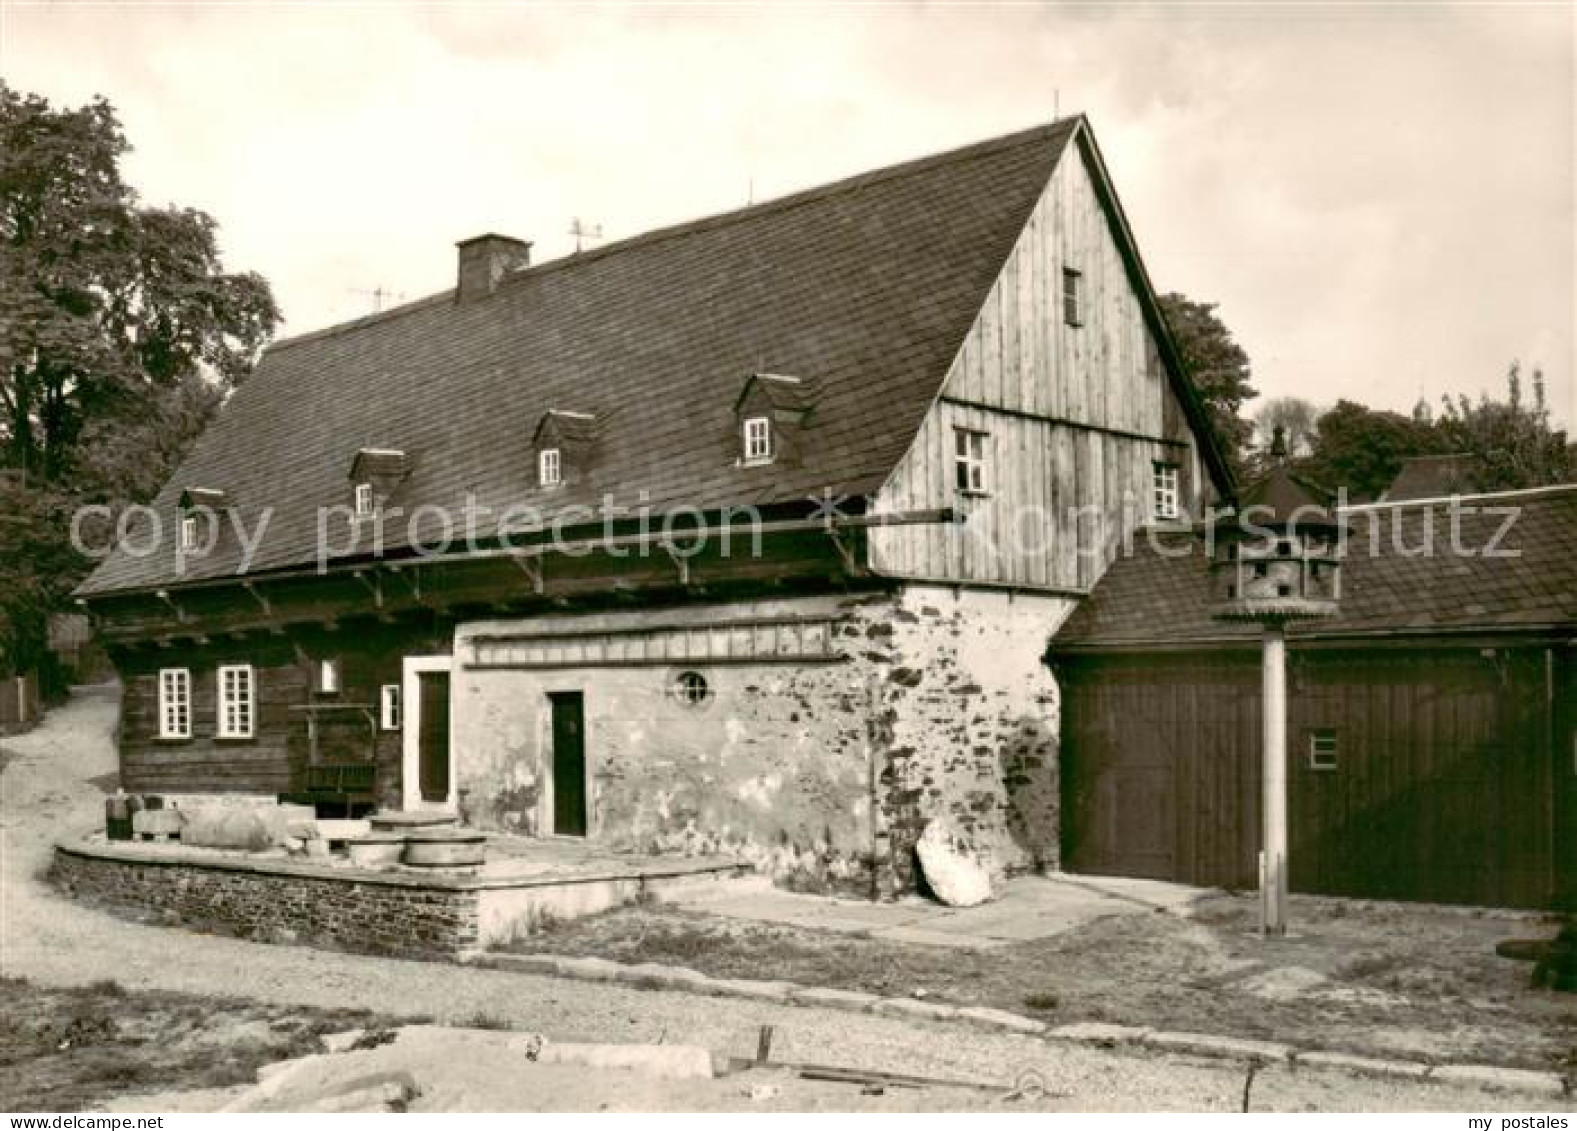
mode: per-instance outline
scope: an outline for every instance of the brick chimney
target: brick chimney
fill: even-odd
[[[504,276],[511,271],[529,267],[531,243],[525,241],[490,233],[458,241],[457,302],[466,303],[493,293]]]

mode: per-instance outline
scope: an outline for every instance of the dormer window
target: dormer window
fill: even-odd
[[[598,417],[585,411],[557,408],[551,408],[544,413],[533,434],[531,450],[534,454],[537,486],[542,489],[551,489],[583,481],[595,464],[601,427]]]
[[[770,462],[773,454],[771,424],[770,418],[763,416],[754,416],[745,418],[743,426],[744,459],[746,463],[761,463]]]
[[[183,552],[189,552],[197,548],[199,540],[199,521],[196,515],[188,514],[181,517],[180,528],[180,547]]]
[[[821,384],[816,378],[759,372],[747,376],[734,405],[733,425],[738,465],[751,466],[773,464],[791,467],[799,466],[805,454]]]
[[[410,472],[412,462],[405,452],[399,449],[366,447],[358,450],[351,462],[348,477],[352,485],[353,515],[358,521],[376,516],[382,505],[393,495]]]
[[[561,448],[543,448],[538,454],[538,472],[539,486],[546,488],[558,486],[562,483],[562,457]]]

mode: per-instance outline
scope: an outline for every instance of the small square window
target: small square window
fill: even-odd
[[[1157,461],[1153,463],[1152,486],[1153,517],[1157,520],[1177,520],[1180,516],[1179,468],[1177,464]]]
[[[559,485],[562,481],[562,457],[560,448],[545,448],[539,452],[538,461],[539,485],[543,487],[550,487]]]
[[[985,495],[988,489],[986,446],[987,433],[964,429],[955,429],[955,487],[958,492],[967,495]]]
[[[1064,322],[1070,326],[1077,327],[1082,325],[1082,273],[1076,269],[1064,267],[1062,271],[1063,288],[1062,293],[1063,314]]]
[[[376,505],[373,484],[366,482],[355,484],[354,503],[355,513],[358,518],[370,517],[374,514]]]
[[[397,684],[386,684],[381,686],[380,705],[380,728],[385,731],[393,731],[401,729],[401,686]]]
[[[1308,763],[1310,770],[1325,772],[1335,771],[1338,767],[1338,744],[1336,731],[1332,729],[1317,729],[1310,732]]]
[[[773,455],[770,418],[763,416],[745,418],[743,425],[744,460],[748,463],[771,461]]]

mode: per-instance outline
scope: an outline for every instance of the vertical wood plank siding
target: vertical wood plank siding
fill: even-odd
[[[1166,460],[1182,464],[1181,499],[1195,513],[1204,478],[1195,443],[1176,400],[1081,154],[1070,149],[1035,208],[966,339],[913,445],[876,499],[875,510],[896,511],[954,505],[969,515],[963,526],[886,527],[872,532],[869,543],[872,568],[885,575],[1062,589],[1086,589],[1099,578],[1121,538],[1147,515],[1153,461]],[[958,498],[953,479],[953,433],[959,427],[990,435],[990,491],[984,498]],[[1081,271],[1082,325],[1064,324],[1061,291],[1063,266]]]

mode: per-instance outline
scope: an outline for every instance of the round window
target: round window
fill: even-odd
[[[673,694],[678,701],[687,706],[696,707],[706,702],[711,693],[707,679],[699,672],[687,670],[679,673],[675,678],[673,685]]]

